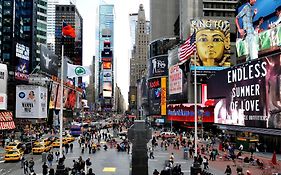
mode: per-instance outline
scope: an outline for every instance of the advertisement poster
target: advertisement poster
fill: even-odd
[[[58,91],[58,83],[54,82],[53,82],[52,86],[52,90],[50,95],[49,108],[50,109],[54,109],[55,108],[55,104]]]
[[[5,64],[0,64],[0,86],[1,84],[0,89],[0,110],[7,110],[7,86],[8,74],[7,65]]]
[[[103,96],[106,97],[112,97],[112,83],[110,82],[103,82]]]
[[[43,87],[31,85],[18,85],[16,88],[16,118],[47,118],[47,89]]]
[[[13,129],[15,129],[15,125],[13,119],[13,114],[12,112],[4,111],[2,112],[0,112],[0,130]]]
[[[169,104],[167,107],[167,120],[177,121],[188,122],[194,122],[194,118],[195,114],[194,109],[194,104]],[[213,123],[214,121],[214,107],[205,107],[200,104],[198,104],[197,107],[197,112],[198,122],[200,121],[204,123]]]
[[[26,46],[22,44],[18,43],[16,43],[16,58],[18,59],[18,63],[16,67],[15,74],[15,79],[27,81],[25,80],[28,80],[29,71],[29,67],[30,53],[29,47]]]
[[[161,115],[161,78],[158,78],[154,79],[148,80],[148,86],[149,86],[148,90],[148,94],[149,110],[149,114],[152,115]]]
[[[280,61],[281,57],[280,54],[276,54],[256,60],[218,72],[215,76],[211,78],[208,84],[208,98],[214,97],[218,99],[215,109],[215,122],[221,124],[227,124],[253,127],[268,128],[281,128],[281,87],[280,89],[281,75]],[[216,82],[220,82],[220,86],[218,86]]]
[[[104,70],[103,73],[103,82],[107,81],[111,82],[112,80],[112,73],[113,72],[109,71]]]
[[[150,78],[160,76],[168,76],[168,60],[167,56],[157,56],[150,58],[148,61],[148,77]]]
[[[56,55],[51,51],[45,45],[41,45],[40,60],[40,69],[44,72],[50,75],[52,75],[57,76],[58,72],[58,68],[59,60],[58,56]]]
[[[181,69],[180,69],[178,65],[175,65],[169,68],[169,94],[177,94],[182,92],[182,78],[183,74]]]
[[[75,90],[71,89],[69,89],[68,94],[67,100],[65,104],[65,108],[74,110],[74,109],[76,102],[76,94]]]
[[[110,69],[111,71],[112,63],[110,62],[103,62],[102,65],[103,65],[103,69]]]
[[[201,70],[201,72],[208,71],[216,71],[222,69],[217,67],[230,67],[230,25],[229,21],[224,20],[202,19],[195,19],[191,21],[191,33],[196,33],[196,42],[197,54],[196,59],[192,58],[192,62],[196,64],[198,70]]]

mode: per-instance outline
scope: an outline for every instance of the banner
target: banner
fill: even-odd
[[[57,100],[58,87],[58,83],[57,83],[53,81],[51,94],[50,95],[49,109],[54,109],[55,108],[56,98]]]
[[[65,108],[74,110],[76,102],[76,91],[72,89],[69,89],[68,94],[67,100],[65,104]]]
[[[30,51],[29,47],[26,46],[22,44],[18,43],[16,43],[16,57],[18,61],[18,63],[16,67],[15,74],[15,79],[27,81],[28,80],[29,70]]]
[[[47,89],[44,87],[32,85],[18,85],[16,88],[16,118],[47,118]]]
[[[7,65],[5,64],[0,64],[0,86],[1,84],[0,89],[0,110],[7,110],[7,86],[8,74]]]
[[[166,87],[167,82],[167,78],[166,77],[162,77],[161,80],[161,115],[166,115],[166,111],[167,103],[166,104],[167,98],[166,98],[167,96],[167,87],[166,89],[167,85]]]
[[[110,82],[103,82],[103,97],[112,97],[112,83]]]
[[[218,70],[213,67],[230,67],[230,25],[229,21],[224,20],[202,19],[195,19],[191,21],[191,33],[196,33],[196,42],[197,54],[196,58],[192,58],[192,62],[198,66],[196,69],[204,71],[204,70],[208,71],[209,67],[211,67],[212,71]]]
[[[50,75],[54,75],[57,76],[58,74],[58,69],[59,59],[57,55],[56,55],[51,51],[44,45],[41,44],[40,59],[40,69],[44,72]]]
[[[167,107],[168,112],[167,113],[167,120],[177,121],[186,122],[190,122],[194,123],[194,119],[195,113],[194,108],[194,104],[169,104]],[[197,104],[197,112],[198,122],[200,121],[204,123],[213,123],[214,121],[214,107],[205,107],[201,104]]]
[[[68,78],[80,77],[85,76],[92,75],[92,73],[89,66],[85,66],[75,65],[67,63],[67,74]]]

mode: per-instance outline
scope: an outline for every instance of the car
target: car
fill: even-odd
[[[21,148],[22,150],[23,144],[19,141],[15,140],[15,141],[8,143],[9,144],[5,147],[5,151],[7,152],[11,150],[16,149],[16,148],[19,149]]]
[[[7,151],[4,157],[5,162],[8,161],[17,161],[21,160],[24,154],[24,151],[21,149],[14,148],[14,149]]]
[[[176,136],[177,135],[173,132],[161,132],[159,136],[161,137],[168,138],[175,138]]]
[[[53,147],[60,147],[60,139],[59,138],[55,140],[52,144]],[[62,140],[62,146],[63,146],[68,143],[66,139],[64,137]]]
[[[73,136],[69,135],[68,135],[64,137],[67,141],[69,143],[75,141],[75,138]]]
[[[50,151],[52,148],[52,146],[51,145],[47,145],[47,144],[43,142],[40,142],[36,144],[35,143],[32,149],[33,154],[41,154],[41,153]]]

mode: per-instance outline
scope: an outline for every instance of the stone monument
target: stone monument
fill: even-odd
[[[129,128],[128,133],[128,138],[129,140],[132,144],[132,170],[131,174],[134,175],[148,175],[148,161],[147,148],[147,144],[152,137],[152,130],[146,126],[146,124],[144,120],[135,120],[133,125]]]

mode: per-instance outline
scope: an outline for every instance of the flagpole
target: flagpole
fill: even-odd
[[[59,151],[60,153],[60,157],[63,157],[63,153],[62,146],[63,148],[62,142],[62,138],[63,122],[63,80],[64,74],[63,76],[64,72],[64,47],[63,38],[62,39],[62,46],[61,50],[62,48],[61,58],[62,56],[61,61],[61,75],[60,88],[61,86],[60,92],[60,96],[61,94],[60,99],[60,147]],[[61,36],[63,37],[65,36]]]
[[[197,157],[197,139],[198,141],[197,134],[197,72],[196,68],[197,70],[196,65],[196,51],[195,49],[194,56],[194,106],[195,104],[194,111],[195,116],[194,114],[195,120],[194,118],[195,132],[195,137],[194,135],[195,143],[195,152],[194,156]]]

